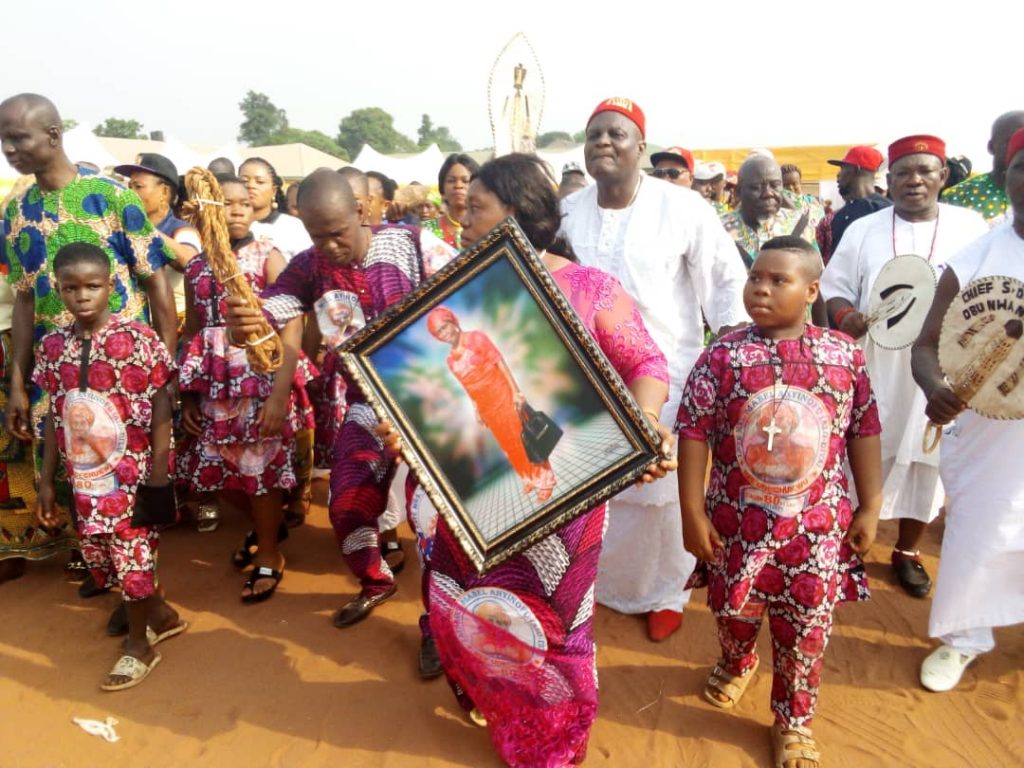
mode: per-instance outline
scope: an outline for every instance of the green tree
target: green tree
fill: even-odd
[[[572,135],[567,132],[561,131],[550,131],[538,135],[536,139],[536,146],[539,148],[547,147],[558,141],[562,141],[572,143],[574,140]]]
[[[586,130],[582,130],[577,132],[572,135],[572,139],[575,143],[580,144],[585,143],[586,137]]]
[[[278,108],[272,103],[267,95],[250,90],[239,104],[240,109],[244,118],[240,126],[240,130],[237,139],[251,146],[256,146],[268,144],[271,137],[289,128],[286,112]]]
[[[71,118],[67,118],[62,120],[62,130],[66,132],[70,131],[77,127],[79,124],[77,120]]]
[[[423,114],[420,127],[418,129],[418,146],[425,149],[435,142],[443,152],[457,152],[462,150],[462,146],[451,134],[448,126],[434,126],[428,114]]]
[[[98,136],[133,139],[145,139],[149,137],[142,132],[143,124],[136,120],[132,119],[125,119],[110,117],[93,129],[93,133]]]
[[[310,131],[289,127],[272,135],[265,143],[272,145],[295,143],[301,143],[346,161],[351,159],[349,154],[330,137],[320,131],[312,130]]]
[[[351,157],[355,157],[364,144],[368,143],[376,150],[386,154],[415,151],[417,146],[412,140],[395,129],[392,116],[380,107],[356,109],[340,121],[337,144],[347,151]]]

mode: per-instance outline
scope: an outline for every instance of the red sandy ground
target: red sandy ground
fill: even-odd
[[[294,531],[285,546],[287,573],[278,592],[268,603],[244,607],[237,598],[243,579],[229,564],[229,553],[244,531],[244,521],[232,516],[215,533],[202,535],[184,527],[166,533],[161,544],[161,575],[171,600],[192,624],[187,633],[160,646],[164,661],[139,688],[111,695],[98,691],[98,684],[117,656],[117,641],[104,636],[103,627],[116,599],[110,595],[83,602],[62,576],[62,558],[31,566],[23,579],[0,586],[0,768],[159,766],[499,766],[485,731],[467,722],[442,679],[424,683],[417,676],[419,594],[416,561],[407,529],[402,528],[408,560],[397,595],[361,624],[346,630],[333,629],[329,616],[356,588],[345,572],[322,506],[323,485],[310,524]],[[841,607],[828,653],[816,729],[827,767],[907,766],[992,768],[1024,765],[1024,626],[997,631],[998,649],[969,669],[959,689],[949,694],[930,694],[918,684],[918,666],[933,644],[926,637],[929,601],[908,598],[895,585],[885,562],[894,530],[886,523],[868,566],[875,598],[868,604]],[[687,610],[683,629],[663,645],[648,643],[641,620],[600,608],[596,618],[601,699],[586,766],[706,766],[739,768],[770,765],[769,671],[766,665],[735,712],[722,712],[703,702],[699,692],[717,653],[712,621],[699,592]],[[121,741],[112,745],[77,728],[72,717],[101,718],[116,717]],[[927,565],[934,575],[941,524],[929,532]],[[761,650],[767,659],[770,648],[763,632]]]

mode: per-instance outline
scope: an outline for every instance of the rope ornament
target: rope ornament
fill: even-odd
[[[249,285],[231,248],[223,193],[214,175],[202,167],[193,167],[185,176],[186,201],[181,208],[186,220],[198,229],[208,262],[215,277],[229,295],[242,297],[249,307],[262,311],[260,302]],[[274,373],[283,363],[283,345],[279,336],[264,317],[258,330],[247,335],[244,343],[248,362],[253,370],[260,373]]]

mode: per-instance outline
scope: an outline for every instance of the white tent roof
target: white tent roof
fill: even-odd
[[[535,153],[548,164],[556,181],[561,179],[562,169],[565,164],[571,162],[577,163],[584,172],[586,168],[584,156],[584,146],[580,145],[564,151],[557,151],[539,150]]]
[[[445,157],[436,144],[431,144],[428,148],[417,154],[391,156],[382,154],[366,143],[352,164],[364,172],[371,170],[381,172],[402,185],[417,181],[428,186],[434,185],[439,171]]]
[[[65,133],[63,139],[65,151],[72,162],[81,162],[85,161],[94,163],[102,169],[115,162],[115,158],[106,148],[92,131],[82,125],[77,127]]]
[[[263,158],[273,165],[279,176],[286,180],[291,181],[303,178],[317,168],[324,167],[335,169],[348,165],[345,161],[321,151],[300,143],[269,145],[255,147],[239,147],[240,160],[256,156]]]

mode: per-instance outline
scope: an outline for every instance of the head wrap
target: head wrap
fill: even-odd
[[[427,317],[427,323],[428,331],[436,338],[438,338],[438,332],[443,324],[450,323],[458,327],[458,318],[452,311],[443,306],[439,306],[432,310]]]
[[[912,135],[897,140],[891,144],[888,149],[889,166],[891,167],[896,161],[908,155],[915,154],[931,154],[937,156],[945,163],[946,157],[946,148],[942,139],[929,135]]]
[[[640,132],[641,138],[645,140],[645,117],[643,112],[638,105],[628,99],[620,97],[612,97],[603,101],[595,108],[587,122],[588,125],[599,113],[611,111],[621,114],[636,124]]]

